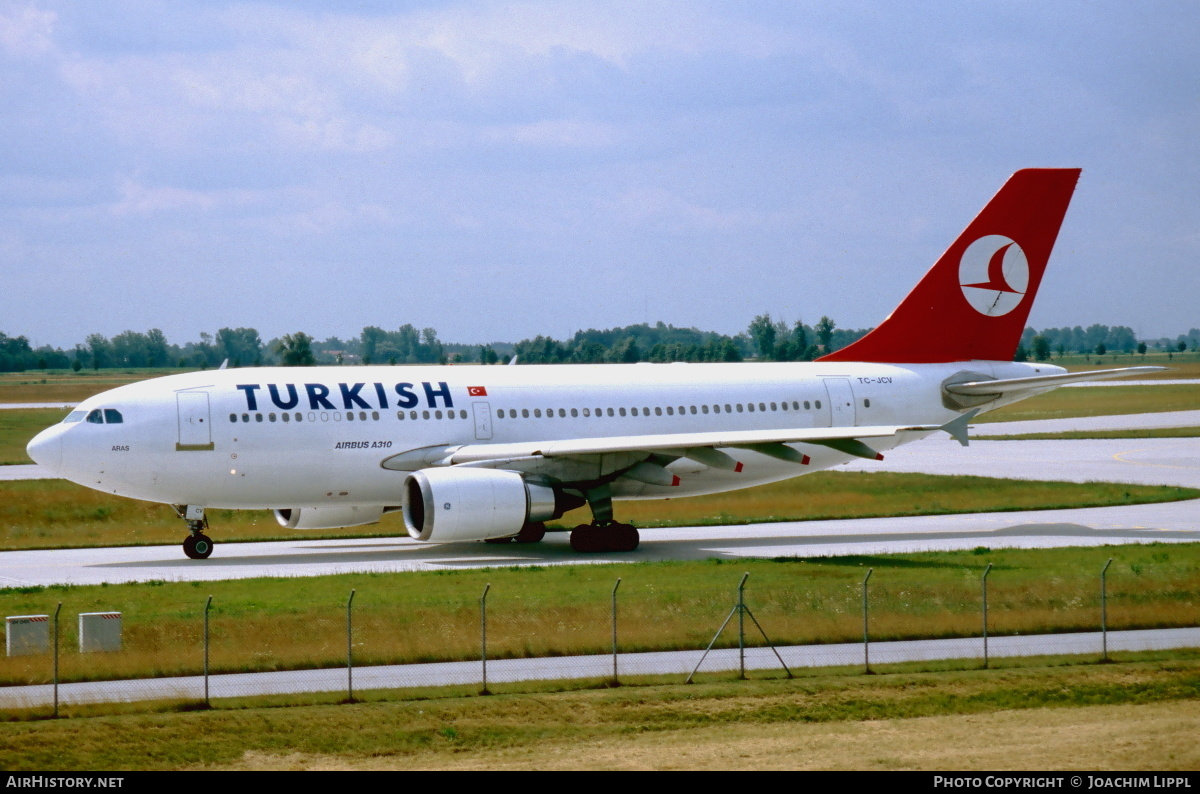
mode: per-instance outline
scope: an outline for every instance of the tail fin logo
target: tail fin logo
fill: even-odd
[[[1024,251],[1013,239],[1000,235],[987,235],[976,240],[967,247],[960,260],[959,281],[965,299],[980,314],[993,317],[1003,316],[1016,308],[1024,298],[1029,283],[1029,266]]]

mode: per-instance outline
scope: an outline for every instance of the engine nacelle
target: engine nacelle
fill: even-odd
[[[571,500],[552,488],[527,482],[519,472],[473,468],[436,468],[415,471],[405,479],[402,513],[409,536],[417,540],[437,542],[481,540],[515,535],[525,523],[543,521],[561,516]]]
[[[273,511],[277,521],[281,526],[291,529],[327,529],[360,526],[378,522],[385,511],[385,507],[379,506],[338,505],[331,506],[278,509]]]

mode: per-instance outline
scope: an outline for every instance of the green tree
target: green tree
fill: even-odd
[[[367,326],[362,329],[360,336],[360,351],[361,359],[364,364],[369,364],[375,361],[384,360],[384,356],[377,356],[377,349],[388,340],[388,333],[381,328],[373,326]]]
[[[822,316],[814,328],[821,350],[825,353],[832,352],[831,347],[831,341],[835,327],[835,323],[827,316]]]
[[[159,329],[155,328],[149,330],[146,335],[148,366],[153,367],[167,367],[170,360],[170,349],[164,333]]]
[[[1051,352],[1050,343],[1048,339],[1043,335],[1037,335],[1032,338],[1032,345],[1035,359],[1040,362],[1049,360]]]
[[[243,327],[235,329],[225,328],[218,329],[215,346],[218,356],[223,360],[228,360],[230,366],[235,367],[257,365],[261,363],[262,357],[263,343],[256,329]]]
[[[616,344],[610,352],[610,356],[609,360],[616,363],[638,363],[641,359],[641,354],[636,341],[632,336],[623,339]]]
[[[302,331],[294,334],[286,334],[277,343],[276,352],[280,354],[283,366],[314,366],[315,358],[311,348],[313,339]]]
[[[755,317],[748,327],[748,332],[753,342],[757,357],[761,360],[771,360],[775,354],[776,346],[777,330],[768,312]]]
[[[91,358],[92,369],[97,370],[102,367],[107,367],[111,365],[112,348],[110,343],[107,338],[100,334],[92,334],[87,337],[87,343]]]

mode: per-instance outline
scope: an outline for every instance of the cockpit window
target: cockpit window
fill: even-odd
[[[99,409],[94,409],[86,416],[86,421],[90,423],[102,424],[103,420],[102,411]]]
[[[77,423],[83,420],[87,412],[78,410],[70,412],[63,420],[63,423]]]
[[[115,409],[104,409],[105,418],[106,424],[114,424],[123,423],[123,418],[121,413]]]

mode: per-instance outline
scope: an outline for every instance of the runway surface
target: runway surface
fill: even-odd
[[[76,402],[44,402],[42,403],[0,403],[0,410],[58,409],[66,410],[75,407]]]
[[[534,565],[543,566],[721,558],[728,559],[880,554],[915,551],[990,548],[1032,548],[1156,542],[1200,542],[1200,499],[1183,502],[1107,508],[774,523],[737,526],[644,529],[638,552],[580,556],[570,549],[567,533],[550,533],[542,543],[529,545],[453,544],[423,544],[404,537],[343,540],[296,540],[262,543],[219,543],[211,559],[200,561],[186,560],[178,546],[125,547],[0,553],[0,586],[116,583],[138,581],[208,581],[262,577],[314,576],[356,572],[392,572]]]
[[[1016,435],[1032,433],[1053,433],[1060,432],[1166,428],[1175,427],[1200,427],[1200,410],[1071,418],[1048,420],[1035,420],[1011,422],[984,422],[971,425],[971,436],[984,435]]]

